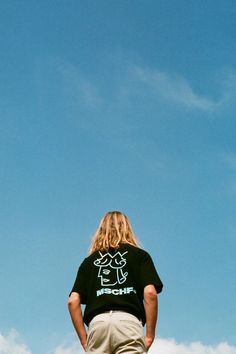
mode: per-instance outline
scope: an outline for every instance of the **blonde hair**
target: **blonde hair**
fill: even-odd
[[[126,215],[118,211],[112,211],[107,213],[102,219],[96,232],[92,240],[89,252],[91,254],[98,250],[104,251],[105,249],[106,251],[110,248],[118,248],[121,243],[129,244],[134,246],[139,247],[138,242],[134,234],[130,223]]]

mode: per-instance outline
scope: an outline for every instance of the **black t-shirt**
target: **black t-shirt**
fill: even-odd
[[[112,310],[118,310],[130,313],[142,320],[144,325],[146,321],[143,300],[143,290],[145,286],[151,284],[155,286],[157,293],[161,293],[163,285],[160,279],[150,256],[146,251],[128,244],[121,244],[118,249],[111,249],[107,252],[96,251],[85,259],[79,268],[75,282],[71,292],[76,292],[80,294],[81,302],[86,305],[84,313],[84,321],[87,325],[95,315]]]

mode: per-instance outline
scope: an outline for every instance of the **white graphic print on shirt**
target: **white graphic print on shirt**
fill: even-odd
[[[118,252],[113,255],[109,253],[103,254],[99,252],[101,257],[95,260],[93,264],[99,267],[98,277],[100,278],[101,282],[101,286],[113,286],[117,284],[121,284],[125,282],[128,274],[128,272],[123,273],[122,267],[123,268],[126,264],[126,258],[122,257],[129,251],[127,251],[122,254]]]

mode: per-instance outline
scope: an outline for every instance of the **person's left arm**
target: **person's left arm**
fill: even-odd
[[[81,307],[81,301],[79,293],[75,292],[72,292],[69,298],[68,303],[68,307],[72,321],[72,322],[80,340],[80,342],[86,352],[86,347],[87,335],[85,327],[83,320],[83,317]]]

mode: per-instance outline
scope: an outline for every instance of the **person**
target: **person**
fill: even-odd
[[[80,265],[74,284],[69,296],[68,307],[72,322],[82,345],[86,353],[99,354],[145,354],[154,342],[158,311],[157,294],[162,291],[163,285],[150,255],[141,248],[133,232],[129,219],[123,212],[113,211],[107,213],[102,219],[92,241],[89,254]],[[81,304],[86,304],[83,314]],[[143,327],[146,323],[145,336]]]

